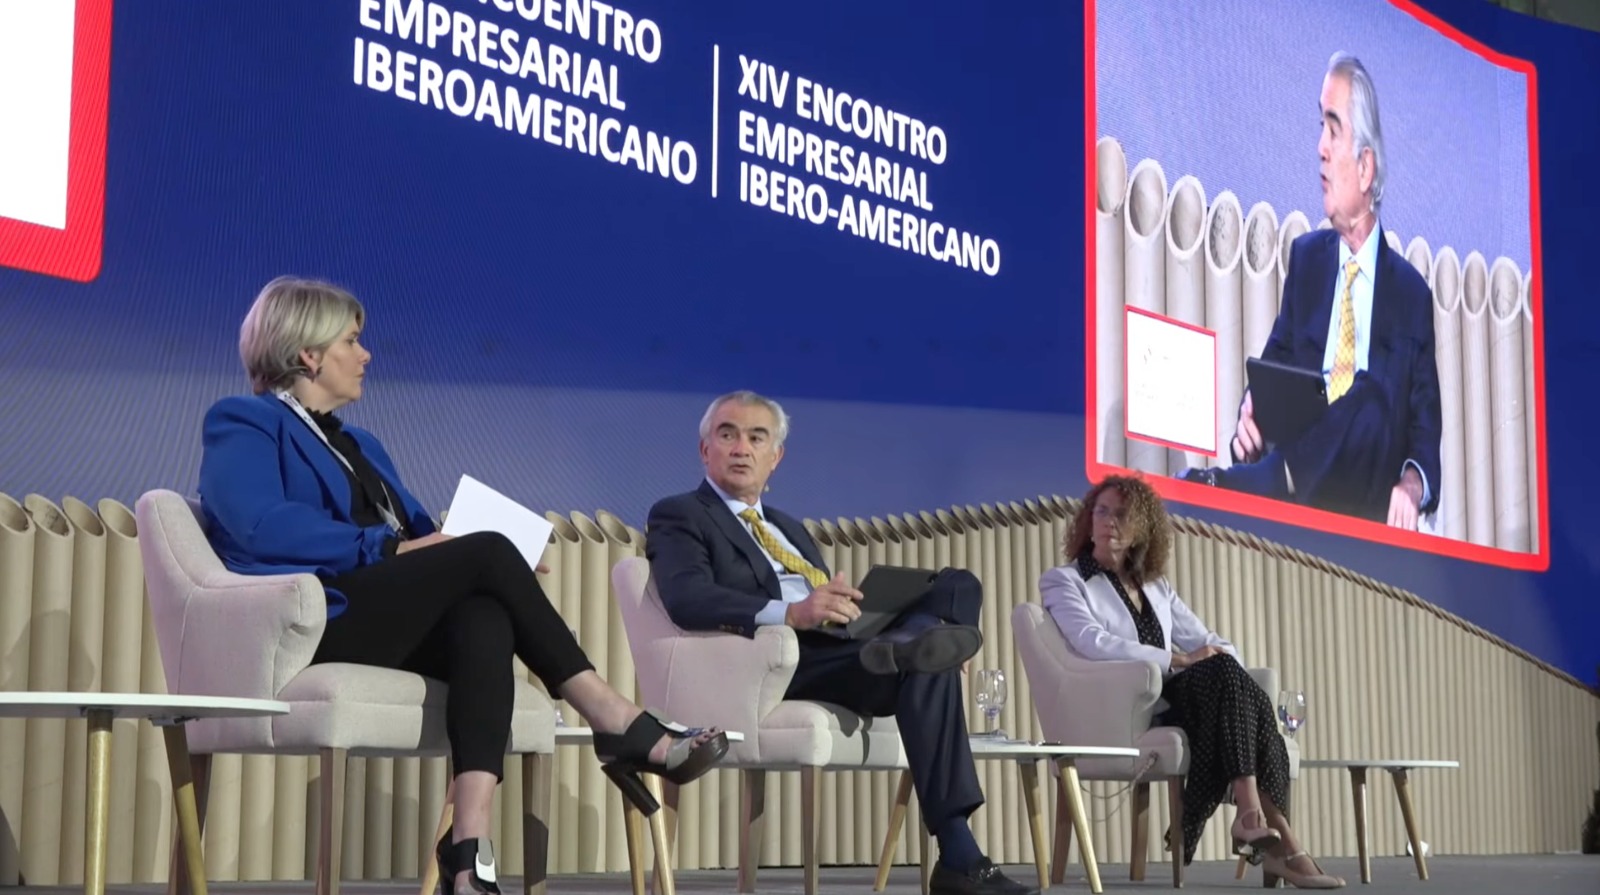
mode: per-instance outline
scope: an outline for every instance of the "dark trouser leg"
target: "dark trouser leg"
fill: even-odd
[[[786,697],[831,702],[870,716],[896,716],[926,825],[933,831],[950,818],[964,818],[983,803],[970,749],[958,670],[932,674],[871,675],[864,671],[858,658],[863,642],[837,640],[827,635],[807,632],[800,634],[800,663]],[[897,620],[893,627],[928,625],[938,621],[977,626],[981,607],[981,583],[966,570],[943,570],[928,593]]]
[[[490,598],[478,597],[464,600],[450,610],[428,638],[404,665],[404,669],[445,681],[450,688],[446,710],[446,727],[452,750],[453,768],[456,774],[469,771],[489,771],[501,778],[513,710],[514,684],[512,675],[507,673],[513,653],[511,628],[504,607]]]
[[[343,614],[331,621],[314,661],[344,661],[398,668],[455,604],[473,597],[486,597],[500,604],[505,611],[516,654],[552,693],[572,675],[594,669],[516,547],[502,535],[486,532],[462,536],[343,574],[324,583],[344,593],[350,603]]]
[[[1386,519],[1390,492],[1399,479],[1401,458],[1397,459],[1393,447],[1397,433],[1390,432],[1390,401],[1382,385],[1363,371],[1358,374],[1350,390],[1330,406],[1322,419],[1307,434],[1281,451],[1293,479],[1296,501],[1332,511],[1381,520]]]

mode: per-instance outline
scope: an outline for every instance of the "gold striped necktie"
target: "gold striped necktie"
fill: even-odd
[[[800,556],[782,547],[753,507],[748,507],[739,513],[740,518],[748,523],[755,538],[768,554],[789,572],[803,576],[813,588],[819,587],[828,581],[827,575]]]
[[[1328,390],[1328,399],[1330,404],[1344,395],[1352,385],[1355,369],[1356,330],[1353,305],[1352,286],[1359,269],[1358,261],[1353,257],[1344,265],[1346,275],[1340,308],[1338,340]]]

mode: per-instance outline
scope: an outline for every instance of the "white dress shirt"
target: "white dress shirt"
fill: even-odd
[[[754,508],[764,527],[783,549],[797,556],[804,556],[786,537],[780,528],[767,520],[759,501],[752,505],[729,495],[708,478],[707,483],[718,495],[748,533],[772,566],[779,579],[782,600],[769,600],[768,605],[756,614],[754,621],[756,625],[784,625],[787,604],[803,601],[810,595],[812,588],[804,576],[787,571],[761,544],[760,539],[756,538],[751,525],[739,515],[748,508]]]

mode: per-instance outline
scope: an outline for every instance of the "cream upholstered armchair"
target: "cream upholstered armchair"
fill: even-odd
[[[1181,844],[1182,787],[1189,762],[1188,744],[1180,727],[1152,726],[1153,717],[1161,711],[1162,674],[1155,662],[1087,660],[1073,653],[1052,617],[1038,603],[1022,603],[1013,610],[1012,628],[1045,739],[1072,745],[1133,747],[1141,750],[1139,759],[1082,759],[1077,762],[1080,779],[1133,781],[1131,880],[1144,879],[1149,828],[1150,780],[1166,780],[1173,841]],[[1050,875],[1056,884],[1062,881],[1072,828],[1058,807]],[[1277,693],[1277,671],[1256,667],[1248,672],[1268,694]],[[1296,741],[1286,738],[1291,778],[1298,777],[1299,753]],[[1182,852],[1174,846],[1172,866],[1174,887],[1182,886]]]
[[[169,693],[278,699],[291,706],[287,715],[266,718],[197,720],[187,727],[203,818],[204,788],[212,753],[319,755],[321,818],[316,877],[317,895],[336,895],[339,887],[346,759],[351,756],[448,755],[444,721],[447,687],[441,682],[408,672],[345,663],[309,664],[326,625],[325,593],[314,575],[244,576],[227,571],[207,542],[199,505],[171,491],[155,490],[140,497],[136,511],[149,600]],[[540,690],[519,676],[508,752],[523,756],[524,887],[528,895],[544,892],[555,729],[554,707]]]
[[[613,568],[613,582],[634,661],[643,703],[673,718],[744,733],[744,742],[731,743],[721,768],[741,770],[741,805],[738,892],[754,892],[764,808],[766,771],[799,770],[802,776],[802,853],[805,893],[817,893],[818,802],[821,770],[898,770],[907,766],[897,724],[893,718],[867,718],[828,703],[783,699],[799,660],[798,641],[788,626],[762,626],[753,639],[734,634],[681,631],[670,619],[651,580],[648,560],[636,557],[622,560]],[[669,809],[676,796],[669,788],[667,795]]]

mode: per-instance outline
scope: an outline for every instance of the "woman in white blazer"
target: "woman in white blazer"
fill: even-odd
[[[1205,625],[1180,598],[1165,575],[1172,542],[1171,524],[1159,497],[1143,479],[1111,475],[1091,489],[1068,531],[1063,548],[1069,563],[1047,571],[1039,581],[1043,602],[1074,652],[1090,660],[1156,662],[1165,679],[1162,696],[1169,706],[1161,721],[1184,729],[1191,752],[1184,794],[1182,860],[1189,864],[1208,819],[1230,791],[1239,810],[1231,830],[1235,849],[1263,862],[1265,872],[1304,888],[1338,888],[1344,880],[1326,875],[1300,846],[1286,816],[1289,803],[1288,757],[1276,724],[1272,702],[1238,662],[1234,646]]]

